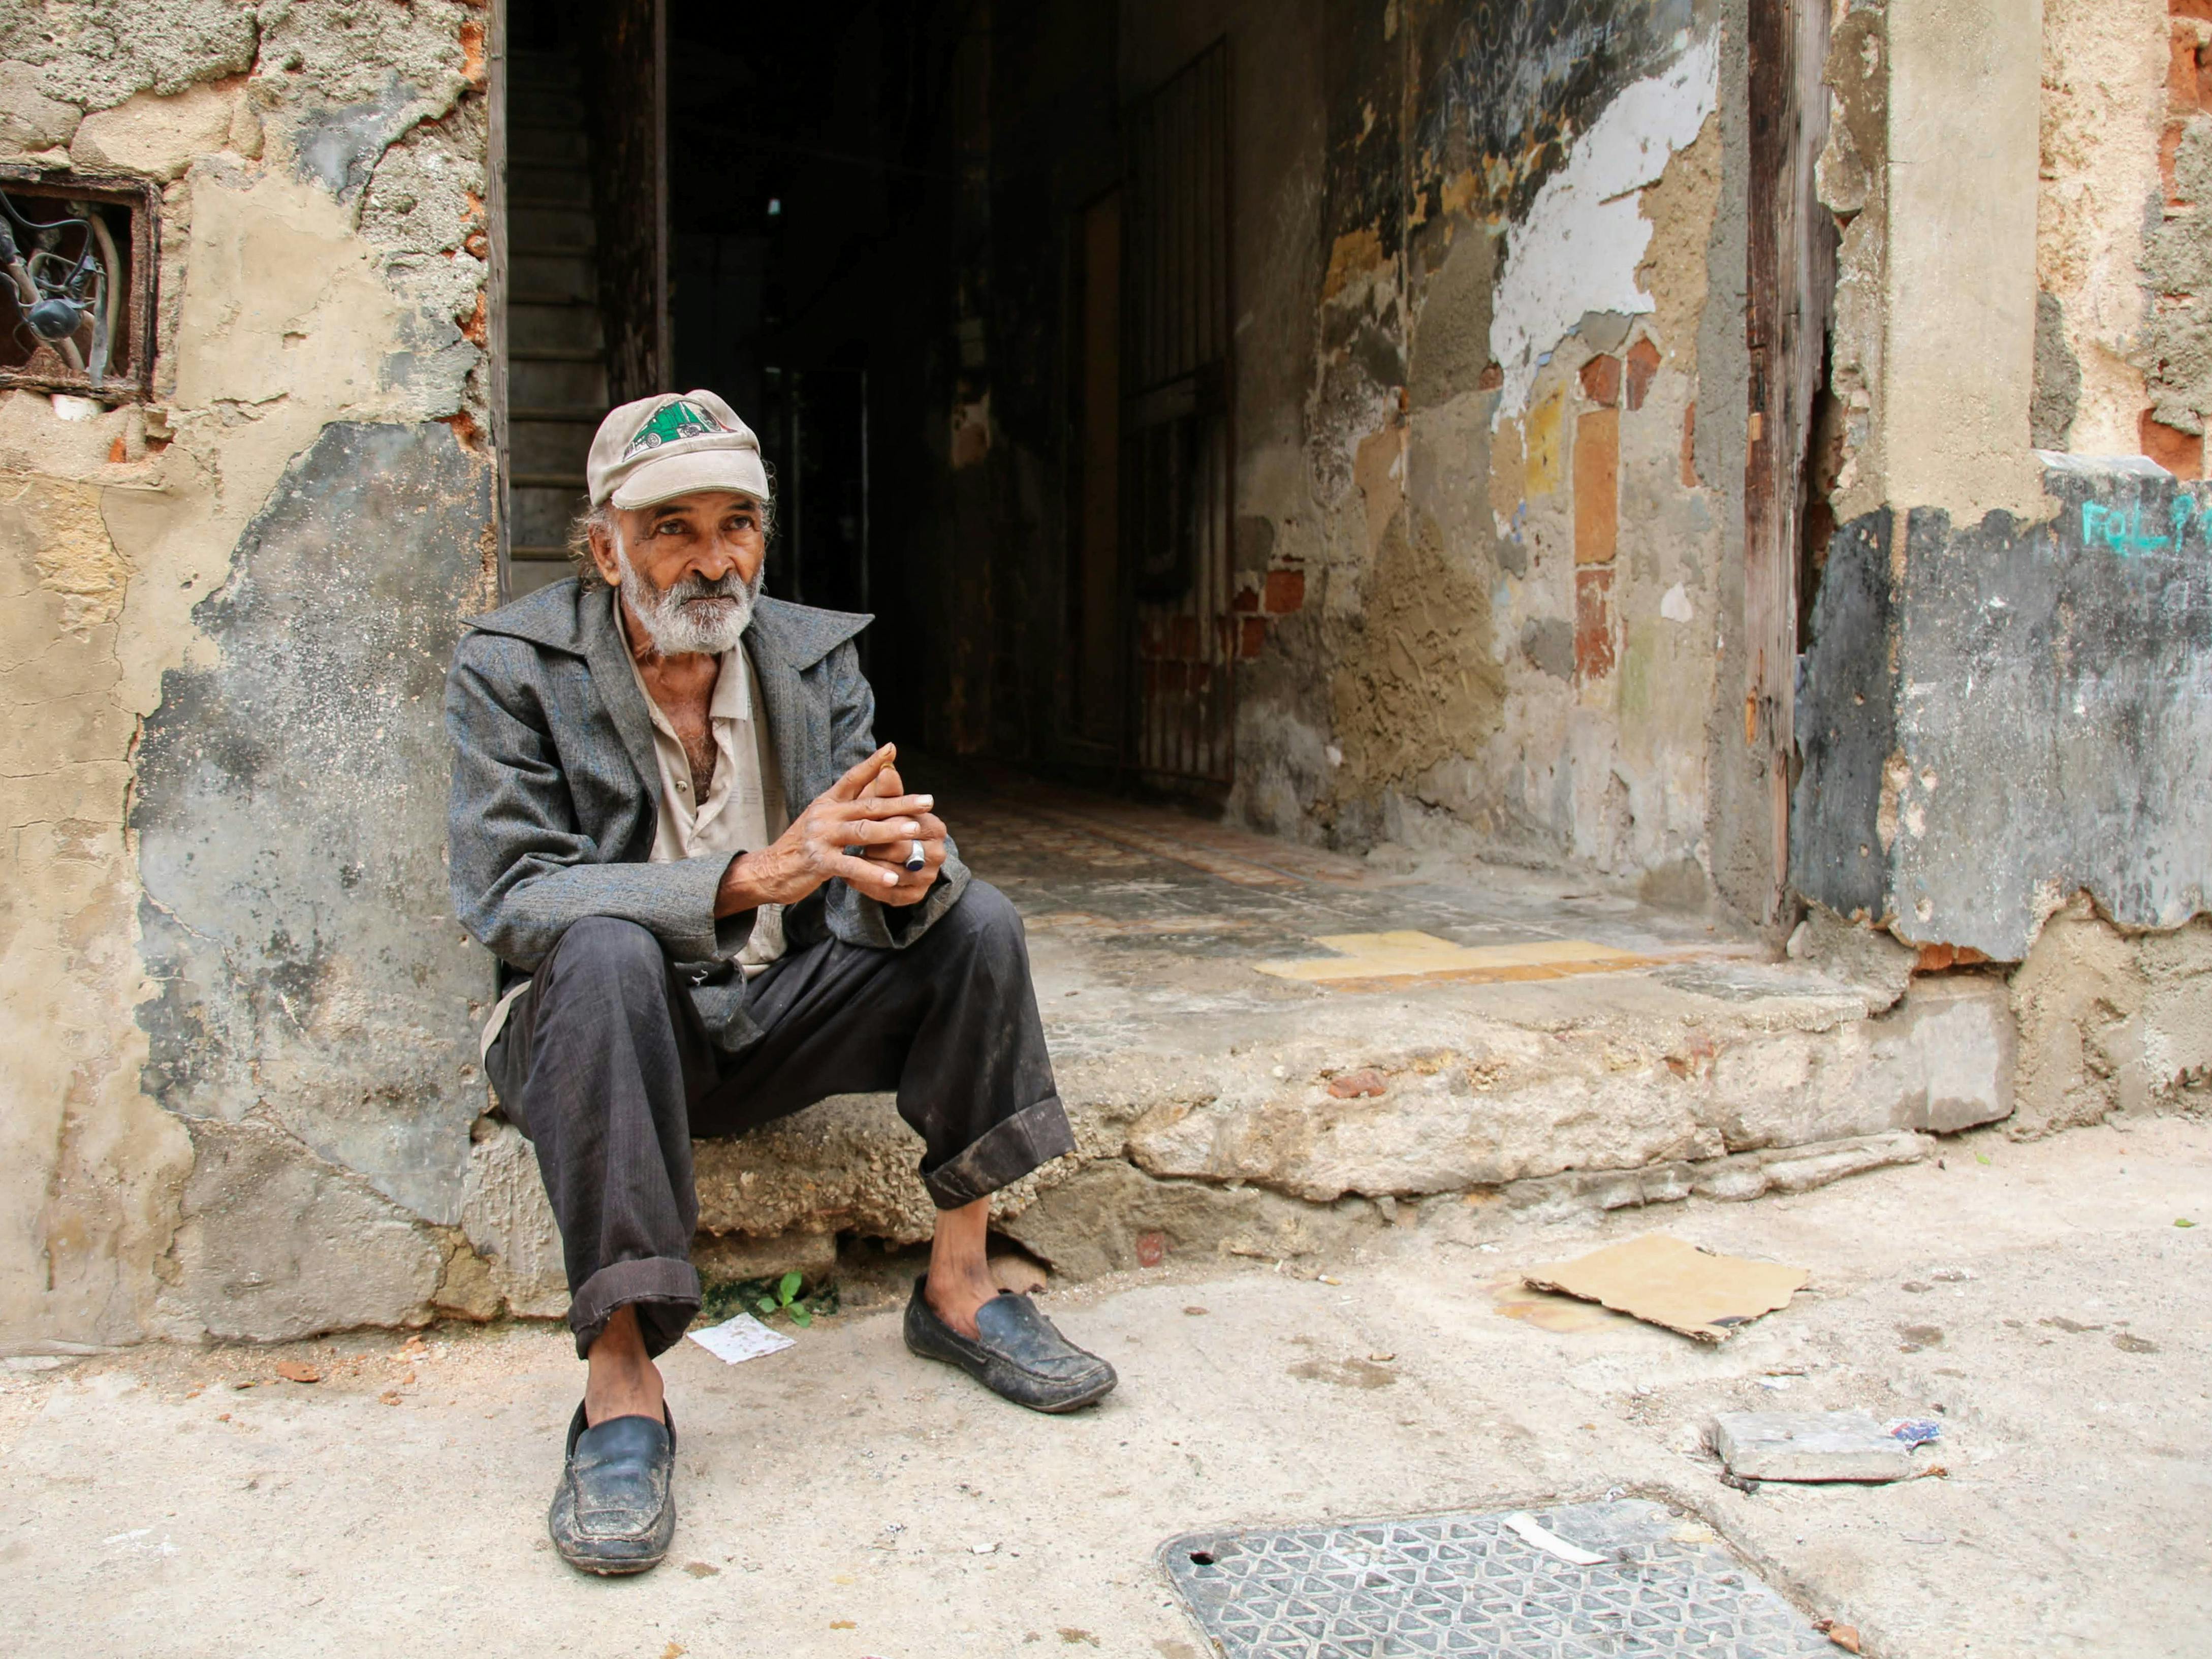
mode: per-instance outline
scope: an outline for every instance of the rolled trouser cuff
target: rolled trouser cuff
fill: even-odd
[[[574,1292],[569,1319],[580,1358],[585,1357],[615,1312],[626,1304],[634,1306],[648,1355],[658,1355],[680,1340],[699,1307],[702,1295],[697,1273],[690,1262],[669,1257],[651,1257],[617,1261],[599,1270]]]
[[[935,1205],[940,1209],[960,1208],[1022,1178],[1051,1160],[1074,1152],[1076,1144],[1065,1109],[1056,1093],[1003,1120],[961,1152],[933,1170],[925,1168],[921,1175]]]

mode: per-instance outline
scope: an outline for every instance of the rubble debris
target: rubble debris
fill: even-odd
[[[274,1367],[279,1377],[298,1384],[312,1384],[320,1382],[323,1374],[319,1368],[303,1362],[293,1361],[282,1361]]]
[[[1942,1425],[1934,1419],[1905,1419],[1893,1420],[1885,1425],[1887,1431],[1894,1438],[1910,1449],[1931,1443],[1942,1437]]]
[[[1718,1343],[1753,1319],[1784,1307],[1811,1276],[1808,1269],[1720,1255],[1668,1236],[1652,1234],[1565,1262],[1533,1267],[1522,1276],[1529,1288],[1571,1295],[1701,1340]]]
[[[1780,1481],[1884,1483],[1911,1477],[1914,1470],[1911,1443],[1894,1435],[1863,1410],[1817,1413],[1742,1412],[1717,1413],[1713,1424],[1712,1446],[1730,1472],[1741,1479]]]
[[[1343,1073],[1331,1079],[1328,1085],[1328,1093],[1334,1098],[1378,1097],[1387,1094],[1388,1080],[1380,1071],[1370,1066]]]

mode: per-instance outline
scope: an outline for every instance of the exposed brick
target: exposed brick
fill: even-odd
[[[1620,359],[1609,354],[1601,354],[1588,360],[1580,371],[1581,382],[1585,396],[1598,404],[1609,407],[1618,403],[1621,377]]]
[[[1261,653],[1267,634],[1266,623],[1258,617],[1248,617],[1242,619],[1238,655],[1249,659],[1256,658]]]
[[[1620,411],[1609,407],[1583,414],[1577,418],[1572,460],[1576,562],[1579,565],[1609,563],[1613,558],[1617,544]]]
[[[2203,21],[2212,21],[2212,0],[2169,0],[2170,14],[2176,17],[2195,18]]]
[[[1187,661],[1198,659],[1202,653],[1198,617],[1185,615],[1173,617],[1167,655]]]
[[[1502,388],[1504,382],[1503,367],[1494,361],[1487,363],[1480,373],[1477,385],[1478,391],[1495,391]]]
[[[1695,428],[1696,404],[1694,399],[1686,406],[1683,417],[1680,453],[1680,480],[1686,487],[1697,488],[1700,483],[1695,460]]]
[[[1942,971],[1955,967],[1972,966],[1987,963],[1990,958],[1976,948],[1947,944],[1933,944],[1920,945],[1914,971],[1921,973]]]
[[[486,31],[483,23],[472,20],[460,24],[459,39],[463,52],[462,76],[471,85],[480,88],[486,82]]]
[[[1614,571],[1608,566],[1577,569],[1575,649],[1577,679],[1585,682],[1609,676],[1615,664],[1610,611],[1610,592]]]
[[[2162,132],[2160,145],[2159,161],[2163,192],[2167,204],[2178,206],[2189,204],[2179,195],[2175,167],[2179,148],[2185,130],[2183,122],[2170,122]]]
[[[1137,1234],[1134,1242],[1134,1250],[1138,1265],[1141,1267],[1157,1267],[1163,1264],[1168,1253],[1168,1244],[1165,1234],[1158,1231],[1148,1231]]]
[[[2197,32],[2193,23],[2178,21],[2171,26],[2168,94],[2171,106],[2177,111],[2195,111],[2200,104],[2197,55]]]
[[[1302,569],[1276,569],[1268,571],[1266,580],[1264,610],[1271,615],[1288,614],[1302,610],[1304,599],[1304,578]]]
[[[1626,356],[1626,406],[1631,412],[1641,409],[1661,362],[1660,353],[1650,338],[1646,337],[1638,339]]]
[[[1256,586],[1240,584],[1232,599],[1232,610],[1238,613],[1249,613],[1257,611],[1260,605],[1260,594]]]
[[[2139,423],[2142,453],[2182,480],[2197,480],[2203,476],[2204,439],[2201,434],[2191,434],[2157,421],[2148,410],[2141,416]]]

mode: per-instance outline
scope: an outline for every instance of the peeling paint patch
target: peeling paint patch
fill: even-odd
[[[382,95],[374,101],[311,112],[302,118],[294,137],[296,175],[317,184],[343,201],[365,187],[380,155],[414,121],[432,112],[414,88],[394,75]]]
[[[1662,179],[1669,156],[1695,142],[1718,96],[1718,41],[1710,33],[1690,46],[1666,70],[1625,88],[1570,148],[1565,166],[1537,191],[1524,216],[1508,228],[1491,331],[1492,356],[1503,367],[1504,382],[1492,424],[1524,409],[1542,355],[1570,333],[1585,312],[1648,313],[1655,303],[1638,282],[1638,269],[1652,234],[1634,193]]]

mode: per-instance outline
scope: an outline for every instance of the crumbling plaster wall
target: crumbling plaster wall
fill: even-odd
[[[2176,485],[2202,476],[2201,306],[2212,135],[2197,71],[2212,31],[2197,0],[1949,6],[1893,0],[1838,9],[1827,66],[1835,116],[1818,184],[1842,231],[1830,385],[1841,413],[1830,503],[1839,523],[1814,595],[1798,732],[1804,770],[1793,812],[1793,883],[1803,896],[1922,947],[1923,966],[1982,955],[2006,963],[2021,1049],[2013,1133],[2026,1134],[2203,1100],[2212,937],[2204,927],[2212,641],[2201,491]]]
[[[463,1240],[471,1127],[482,1091],[462,1074],[477,975],[445,908],[434,811],[446,769],[434,688],[461,617],[486,599],[483,337],[484,9],[452,0],[350,5],[69,0],[0,17],[0,153],[40,167],[138,174],[161,184],[159,328],[153,399],[68,421],[43,394],[0,393],[0,540],[15,601],[1,650],[12,760],[0,773],[9,831],[0,881],[0,994],[16,1040],[0,1058],[0,1346],[115,1342],[148,1334],[276,1336],[361,1320],[422,1320],[437,1301],[489,1312],[503,1288]]]
[[[1273,56],[1271,87],[1310,85],[1323,121],[1294,131],[1239,102],[1239,604],[1266,621],[1265,645],[1241,676],[1235,811],[1260,828],[1359,849],[1389,840],[1601,870],[1685,903],[1751,890],[1713,781],[1734,759],[1716,736],[1741,589],[1726,571],[1740,540],[1744,365],[1737,317],[1743,262],[1741,132],[1741,30],[1712,4],[1540,0],[1479,9],[1397,0],[1387,5],[1282,8],[1231,36],[1241,63]],[[1194,40],[1234,18],[1185,20]],[[1299,376],[1293,404],[1278,384],[1286,359]],[[1269,343],[1310,339],[1304,356]]]

